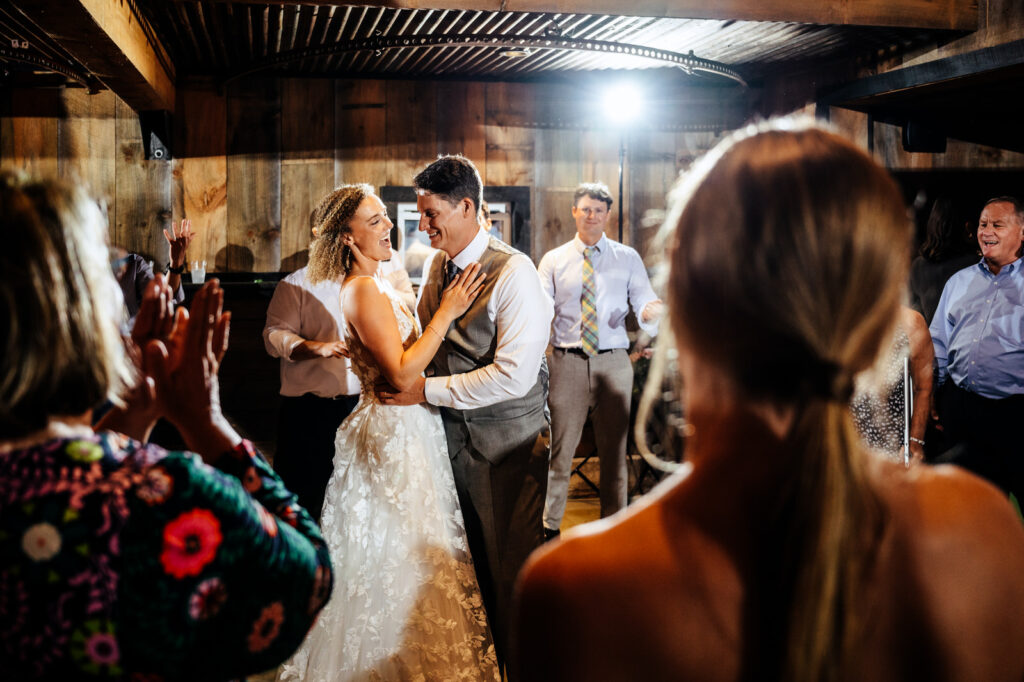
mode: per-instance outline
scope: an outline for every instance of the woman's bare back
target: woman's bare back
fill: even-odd
[[[771,679],[775,675],[760,667],[780,645],[786,613],[776,594],[765,594],[765,576],[781,565],[780,548],[764,521],[777,493],[780,452],[768,447],[758,454],[725,446],[701,461],[688,475],[678,475],[654,496],[612,519],[589,525],[536,555],[521,576],[520,647],[521,677],[533,680]],[[885,520],[873,567],[856,607],[862,611],[862,638],[846,667],[847,679],[1024,680],[1024,528],[1003,495],[984,481],[953,467],[917,467],[910,471],[880,460],[869,471]],[[722,441],[766,444],[764,434],[736,428],[722,432]]]

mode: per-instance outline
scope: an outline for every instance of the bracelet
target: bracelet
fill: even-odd
[[[443,341],[444,341],[444,335],[440,334],[435,328],[433,328],[431,324],[427,324],[425,328],[431,331],[436,335]]]
[[[184,273],[185,268],[185,264],[181,264],[183,265],[177,267],[173,267],[169,266],[168,269],[168,273],[180,275]]]
[[[922,446],[922,447],[926,445],[924,440],[913,437],[909,437],[909,440]]]

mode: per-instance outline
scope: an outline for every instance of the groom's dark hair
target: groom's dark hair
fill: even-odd
[[[469,198],[473,203],[477,212],[482,202],[482,180],[476,167],[469,159],[461,155],[442,155],[415,176],[414,185],[417,190],[426,191],[439,196],[452,205],[459,203],[463,198]]]

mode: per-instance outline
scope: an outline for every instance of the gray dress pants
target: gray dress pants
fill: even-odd
[[[565,509],[573,457],[580,440],[587,417],[591,415],[600,467],[600,501],[602,518],[626,507],[628,479],[625,459],[633,380],[633,369],[626,349],[610,350],[588,357],[577,351],[555,348],[550,359],[550,386],[549,401],[552,435],[546,502],[544,512],[544,527],[553,530],[559,529]]]

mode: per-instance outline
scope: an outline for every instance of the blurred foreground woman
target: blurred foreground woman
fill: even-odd
[[[330,561],[316,526],[259,455],[230,426],[220,412],[217,370],[227,343],[228,315],[221,312],[222,292],[214,281],[195,294],[191,320],[183,310],[173,317],[170,289],[159,275],[145,293],[128,348],[118,332],[123,303],[109,264],[105,225],[98,207],[80,189],[53,182],[25,182],[0,174],[0,446],[0,676],[3,680],[123,678],[136,680],[225,679],[274,667],[296,648],[331,591]],[[169,452],[139,443],[162,415],[174,424],[194,452]],[[91,428],[91,410],[107,397],[117,405],[103,420],[110,430]]]
[[[900,193],[887,173],[856,147],[829,132],[782,123],[738,134],[719,146],[684,179],[667,222],[670,269],[666,289],[683,387],[684,412],[692,427],[685,466],[645,500],[606,522],[598,522],[535,555],[521,577],[518,628],[520,674],[532,680],[1021,680],[1024,676],[1024,530],[1004,497],[991,485],[956,467],[906,469],[865,452],[852,426],[848,404],[855,375],[871,366],[894,332],[908,264],[909,226]]]

